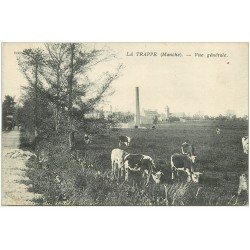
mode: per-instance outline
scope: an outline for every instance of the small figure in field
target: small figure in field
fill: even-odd
[[[220,128],[216,128],[216,134],[220,135],[219,134],[221,133],[221,129]]]
[[[123,144],[124,145],[128,147],[131,141],[131,137],[125,136],[119,136],[119,146],[120,148]]]
[[[84,140],[85,144],[90,144],[92,141],[92,135],[88,134],[85,134],[84,136]]]

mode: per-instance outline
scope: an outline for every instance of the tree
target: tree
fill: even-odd
[[[226,117],[229,119],[235,119],[236,117],[235,111],[234,110],[230,110],[230,109],[226,111]]]
[[[66,107],[65,100],[67,97],[67,82],[64,67],[65,69],[65,65],[64,61],[66,58],[67,48],[67,44],[63,43],[46,43],[45,45],[46,51],[45,58],[45,66],[43,69],[42,74],[48,86],[46,91],[47,97],[54,107],[54,113],[53,111],[55,125],[55,129],[58,134],[60,125],[64,108]]]
[[[13,117],[15,113],[15,107],[16,103],[13,96],[6,95],[3,102],[2,107],[2,129],[5,130],[10,125],[12,128],[14,120]],[[10,116],[10,119],[8,119],[8,116]],[[12,115],[12,120],[11,118]],[[10,123],[12,124],[7,124]]]
[[[89,48],[88,46],[77,43],[54,43],[52,44],[45,44],[43,50],[39,49],[34,49],[24,50],[18,58],[18,61],[21,71],[28,81],[29,85],[26,89],[27,95],[35,101],[34,116],[35,131],[38,131],[38,116],[39,106],[37,102],[39,99],[48,101],[52,109],[55,123],[55,131],[58,132],[60,125],[62,114],[66,115],[68,123],[67,126],[69,148],[74,148],[74,134],[76,124],[75,121],[83,118],[86,113],[90,112],[101,102],[103,98],[110,94],[110,87],[113,81],[119,77],[123,65],[118,65],[113,73],[105,72],[100,75],[95,79],[91,79],[88,74],[96,66],[102,62],[105,62],[116,57],[107,50],[101,49]]]
[[[39,107],[40,103],[38,98],[42,96],[41,90],[43,89],[42,83],[39,77],[41,74],[44,63],[43,51],[40,49],[26,49],[18,56],[17,60],[22,73],[23,73],[29,84],[28,87],[25,88],[27,92],[29,97],[32,99],[33,107],[33,127],[35,139],[38,135],[39,125]]]
[[[82,117],[86,113],[94,109],[95,106],[104,98],[108,91],[110,87],[112,82],[119,77],[120,70],[123,68],[120,64],[114,73],[105,72],[99,79],[94,82],[90,81],[86,73],[96,65],[109,59],[110,55],[108,57],[104,50],[88,49],[81,44],[75,43],[71,43],[67,45],[67,57],[66,72],[68,72],[67,81],[67,87],[68,103],[67,107],[68,115],[68,124],[69,146],[71,150],[74,146],[74,131],[73,122],[74,116],[73,107],[75,106],[82,111]]]

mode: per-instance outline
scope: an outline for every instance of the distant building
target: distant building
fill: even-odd
[[[102,110],[103,109],[99,110],[95,110],[91,112],[84,115],[85,118],[96,118],[94,119],[106,118],[113,113],[111,112],[113,111]]]
[[[174,113],[170,113],[170,117],[173,117],[182,118],[186,117],[185,113],[183,112],[178,112]]]
[[[158,110],[144,110],[143,113],[145,115],[141,116],[141,123],[144,124],[153,124],[153,122],[156,116],[158,119],[161,115],[156,111]]]
[[[141,117],[141,123],[144,124],[153,124],[153,122],[155,119],[156,116],[157,118],[159,123],[168,123],[172,117],[179,118],[179,119],[182,118],[180,121],[182,122],[186,122],[185,117],[186,119],[186,114],[183,112],[170,113],[170,109],[169,106],[166,106],[165,108],[165,112],[163,113],[158,113],[158,111],[156,110],[143,110],[143,114]]]

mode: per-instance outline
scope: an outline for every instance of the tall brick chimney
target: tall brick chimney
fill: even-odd
[[[136,116],[135,123],[135,127],[138,128],[140,127],[140,109],[139,94],[139,87],[136,87]]]

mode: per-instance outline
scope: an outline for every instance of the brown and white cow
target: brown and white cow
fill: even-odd
[[[176,153],[171,156],[171,163],[172,175],[172,179],[174,179],[179,176],[179,171],[183,171],[187,173],[187,180],[189,183],[192,179],[192,174],[194,173],[194,169],[193,162],[189,156],[185,154],[182,154]]]
[[[131,137],[125,136],[119,136],[119,147],[123,146],[121,145],[129,146],[129,145],[131,141]]]
[[[249,146],[248,148],[249,140],[248,136],[244,136],[242,139],[242,144],[244,153],[247,154],[248,154],[248,150]]]
[[[113,149],[111,153],[111,157],[112,173],[113,178],[116,178],[117,180],[118,183],[120,178],[121,177],[125,176],[125,172],[124,159],[128,153],[122,149],[116,148],[117,149]]]
[[[153,176],[158,173],[153,160],[150,156],[145,155],[141,154],[128,154],[124,159],[125,165],[125,169],[126,173],[125,180],[127,181],[131,181],[137,186],[142,184],[143,180],[145,180],[146,178],[145,184],[148,185],[151,175]]]

